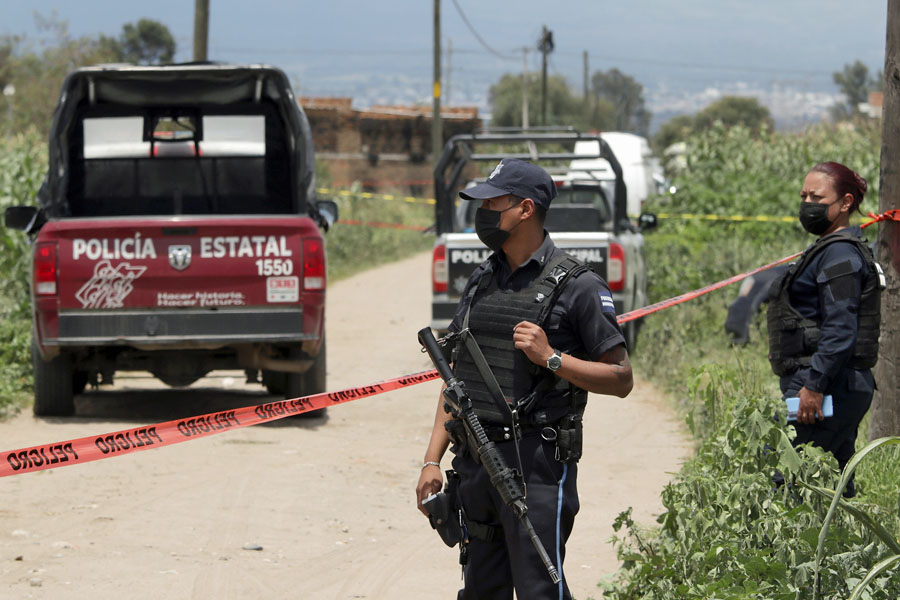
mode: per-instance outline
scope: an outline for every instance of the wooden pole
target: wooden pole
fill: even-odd
[[[877,259],[885,271],[887,286],[882,294],[881,331],[879,346],[879,359],[875,369],[875,377],[878,387],[872,405],[869,424],[869,439],[900,434],[900,334],[900,222],[885,221],[879,224],[877,251]],[[900,0],[888,0],[885,57],[879,199],[879,213],[900,208],[900,127]]]
[[[541,41],[539,48],[542,53],[542,66],[541,89],[541,126],[547,126],[547,57],[550,47],[548,42],[549,38],[549,33],[547,27],[543,26]]]
[[[431,136],[432,138],[432,163],[436,164],[440,156],[443,146],[441,112],[440,114],[441,100],[441,54],[440,31],[440,0],[434,0],[433,5],[434,14],[433,67],[433,105],[432,128]]]
[[[198,62],[208,60],[208,38],[209,16],[209,0],[195,0],[194,34],[193,47],[193,61]]]
[[[529,127],[528,84],[527,63],[528,47],[524,47],[523,52],[522,81],[522,129],[526,131]]]

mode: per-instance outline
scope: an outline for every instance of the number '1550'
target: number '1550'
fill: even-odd
[[[258,269],[258,275],[263,276],[282,276],[291,275],[293,271],[293,263],[291,259],[269,258],[256,260],[255,263]]]

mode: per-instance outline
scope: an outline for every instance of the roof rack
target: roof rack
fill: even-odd
[[[457,134],[447,141],[434,169],[435,215],[436,232],[440,234],[454,232],[454,208],[455,193],[460,186],[460,180],[464,167],[471,161],[498,161],[508,157],[533,162],[601,158],[608,160],[615,176],[615,213],[621,215],[626,214],[626,189],[620,164],[607,142],[597,133],[584,134],[570,127],[558,128],[551,127],[522,130],[518,128],[499,128],[480,133]],[[541,151],[541,147],[550,144],[573,143],[579,141],[597,141],[599,151],[595,154],[575,154],[575,152]],[[480,145],[508,145],[526,144],[528,152],[505,153],[501,151],[476,152],[476,147]]]

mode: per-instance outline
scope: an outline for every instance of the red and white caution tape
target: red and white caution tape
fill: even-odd
[[[93,436],[2,452],[0,464],[0,477],[21,474],[94,461],[184,442],[327,407],[383,393],[437,379],[439,374],[433,370],[399,377],[371,385],[207,414]]]

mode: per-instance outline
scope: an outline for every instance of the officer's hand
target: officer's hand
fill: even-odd
[[[824,420],[824,416],[822,409],[823,394],[812,391],[802,386],[798,394],[800,399],[797,417],[797,420],[801,423],[809,425],[815,423],[816,419],[820,421]]]
[[[430,495],[435,494],[441,491],[443,484],[443,477],[440,467],[432,465],[428,465],[423,468],[416,488],[417,503],[417,507],[421,513],[427,517],[427,513],[422,505],[422,501]]]
[[[515,348],[522,350],[531,361],[540,366],[545,366],[548,359],[553,354],[553,350],[549,343],[545,332],[541,327],[533,323],[526,321],[522,321],[515,326],[513,330],[513,337]]]

